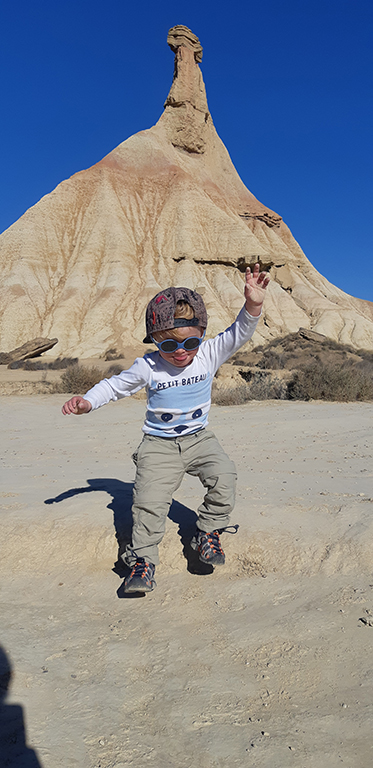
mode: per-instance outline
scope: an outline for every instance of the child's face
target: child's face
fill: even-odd
[[[201,337],[202,333],[200,328],[195,326],[184,326],[176,329],[172,329],[160,332],[154,333],[154,339],[159,342],[168,339],[174,339],[179,342],[181,342],[190,337]],[[197,349],[189,351],[182,348],[180,348],[170,353],[166,353],[159,349],[159,353],[162,358],[176,367],[183,368],[190,364],[198,351],[199,347]]]

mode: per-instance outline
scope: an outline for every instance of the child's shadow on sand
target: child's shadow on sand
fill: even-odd
[[[70,489],[53,498],[46,499],[44,503],[48,505],[61,502],[76,495],[98,491],[104,491],[111,495],[112,501],[106,506],[113,511],[113,520],[118,546],[118,559],[114,566],[113,570],[120,578],[124,578],[128,573],[128,569],[121,557],[126,548],[127,544],[131,543],[132,523],[132,516],[131,512],[133,488],[133,483],[124,482],[113,478],[95,478],[87,480],[88,486]],[[189,544],[196,528],[197,516],[195,512],[178,501],[173,500],[168,516],[179,526],[178,531],[183,549],[183,553],[187,563],[187,570],[194,574],[205,575],[213,572],[213,566],[200,562],[197,554]],[[119,598],[126,596],[119,587],[118,594]]]
[[[26,738],[25,720],[23,707],[21,705],[12,703],[8,704],[6,701],[8,690],[12,677],[12,667],[8,656],[4,648],[0,646],[0,764],[2,767],[9,766],[9,768],[43,768],[36,753],[32,748],[27,745]]]

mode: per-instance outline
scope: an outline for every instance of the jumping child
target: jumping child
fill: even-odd
[[[154,578],[155,566],[159,563],[158,546],[164,536],[166,520],[174,492],[180,485],[185,473],[198,477],[207,491],[198,510],[197,530],[191,542],[201,561],[215,566],[226,562],[219,535],[228,528],[235,498],[236,472],[235,465],[224,452],[213,432],[207,429],[213,378],[218,368],[252,337],[260,315],[269,277],[256,263],[253,272],[247,267],[245,278],[245,304],[232,325],[213,339],[204,340],[207,324],[207,313],[202,297],[191,289],[170,287],[159,293],[149,302],[146,312],[146,344],[154,343],[158,350],[137,359],[129,369],[99,382],[83,396],[74,396],[64,404],[62,411],[64,415],[88,413],[113,400],[132,395],[145,387],[147,392],[147,409],[143,428],[144,436],[134,458],[136,466],[132,511],[133,521],[132,540],[121,557],[131,570],[123,585],[126,592],[151,591],[156,585]]]

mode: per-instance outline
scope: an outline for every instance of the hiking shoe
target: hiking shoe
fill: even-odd
[[[221,546],[220,539],[220,534],[224,532],[236,533],[238,529],[238,525],[221,528],[208,533],[199,530],[193,538],[191,542],[191,547],[198,551],[199,560],[204,563],[215,565],[223,565],[225,562],[225,554]],[[235,530],[229,530],[229,528],[233,528]]]
[[[124,582],[124,592],[128,593],[131,592],[149,592],[153,590],[156,585],[154,578],[155,566],[153,563],[148,562],[143,558],[138,558],[129,575]]]
[[[219,530],[215,530],[207,534],[206,532],[199,531],[196,537],[196,543],[198,552],[199,560],[212,565],[223,565],[225,562],[225,555],[220,543]]]

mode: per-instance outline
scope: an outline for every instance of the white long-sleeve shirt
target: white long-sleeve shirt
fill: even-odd
[[[253,336],[259,318],[251,316],[243,307],[234,323],[215,338],[202,342],[191,363],[182,369],[171,364],[161,357],[158,351],[137,358],[129,369],[100,382],[87,392],[84,396],[91,404],[93,410],[111,401],[134,394],[146,386],[147,393],[147,408],[143,431],[148,434],[164,437],[174,437],[195,432],[208,425],[208,415],[211,403],[211,389],[214,375],[219,367],[225,362],[245,343]]]

